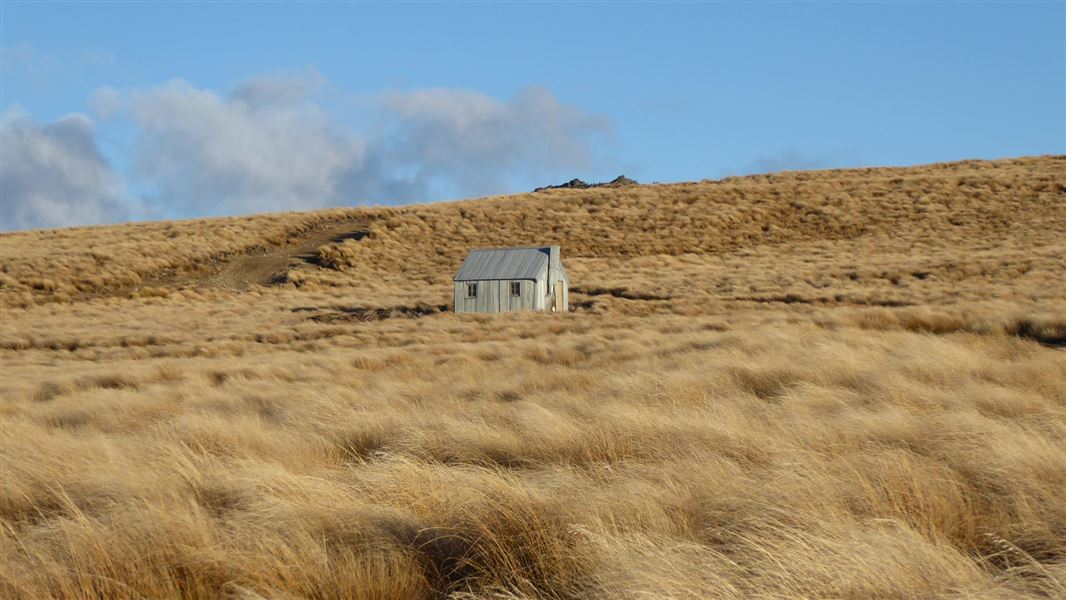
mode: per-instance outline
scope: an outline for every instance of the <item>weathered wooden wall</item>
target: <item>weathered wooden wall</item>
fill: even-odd
[[[457,281],[453,283],[454,312],[502,312],[520,310],[545,310],[547,300],[546,296],[547,292],[543,279],[537,281],[520,279],[521,293],[518,297],[510,295],[510,283],[514,280],[486,280],[474,282]],[[477,298],[467,298],[467,285],[471,283],[476,283],[478,287]]]

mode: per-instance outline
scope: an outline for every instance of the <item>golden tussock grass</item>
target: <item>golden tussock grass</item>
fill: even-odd
[[[23,598],[234,598],[999,597],[1066,596],[1066,177],[1061,156],[908,168],[797,173],[665,186],[542,193],[445,204],[4,234],[0,393],[0,595]],[[450,278],[467,247],[560,242],[574,288],[572,314],[457,315],[439,310],[451,296]],[[296,247],[338,223],[367,223],[366,238],[325,243],[313,257],[293,260],[263,285],[233,290],[219,274],[247,253]]]

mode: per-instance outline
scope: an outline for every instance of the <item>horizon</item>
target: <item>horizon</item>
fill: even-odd
[[[1066,154],[1066,4],[1051,2],[941,4],[738,4],[600,5],[268,4],[152,5],[3,3],[0,7],[3,231],[148,220],[188,219],[346,206],[422,203],[519,193],[577,178],[596,183],[623,174],[642,183],[671,183],[777,171],[912,166],[935,163]]]
[[[155,218],[135,219],[105,223],[91,223],[66,226],[0,230],[0,234],[75,228],[157,223],[162,222],[200,221],[218,219],[238,219],[244,217],[307,213],[334,209],[363,208],[371,210],[385,208],[422,207],[430,205],[463,202],[474,202],[534,194],[555,189],[567,189],[561,185],[569,181],[548,185],[541,189],[517,190],[494,194],[397,203],[366,203],[309,208],[305,207],[248,213],[180,216],[171,218]],[[837,167],[800,168],[748,173],[737,175],[724,175],[720,177],[670,181],[637,181],[634,186],[677,186],[689,184],[726,182],[735,179],[795,173],[814,174],[824,172],[839,172],[873,170],[897,170],[920,169],[924,167],[960,165],[977,162],[994,163],[1046,158],[1066,158],[1066,154],[1045,154],[1041,155],[1022,155],[990,159],[972,158],[908,165],[860,165]],[[584,182],[590,187],[577,189],[611,188],[604,185],[609,182]]]

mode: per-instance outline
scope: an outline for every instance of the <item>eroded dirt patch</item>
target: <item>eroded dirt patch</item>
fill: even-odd
[[[217,270],[200,280],[204,284],[236,290],[242,290],[255,285],[274,285],[285,281],[285,276],[289,269],[304,264],[318,265],[319,258],[317,252],[318,248],[329,243],[337,243],[352,239],[358,240],[366,235],[368,223],[364,221],[336,223],[313,232],[307,237],[279,246],[258,250],[237,256],[219,266]]]
[[[574,294],[579,294],[589,296],[595,296],[608,295],[614,297],[628,300],[651,301],[662,301],[671,300],[673,297],[666,295],[659,295],[636,291],[631,290],[619,287],[613,288],[603,288],[599,287],[585,288],[575,286],[571,286],[569,291]]]
[[[283,243],[273,245],[248,248],[238,253],[219,256],[198,264],[191,270],[165,270],[146,280],[144,284],[137,287],[112,290],[105,295],[120,295],[157,288],[173,288],[207,286],[241,291],[256,285],[275,285],[286,282],[286,273],[292,268],[304,265],[320,266],[318,252],[320,246],[352,239],[362,239],[367,233],[369,221],[364,219],[324,223],[317,225],[300,235],[291,237]]]
[[[364,322],[396,318],[418,318],[447,311],[449,307],[445,304],[418,304],[410,306],[399,305],[391,307],[332,306],[324,307],[311,306],[291,308],[292,312],[306,312],[311,313],[306,319],[321,323],[356,322]]]
[[[830,297],[805,297],[795,294],[777,294],[779,295],[755,296],[738,296],[730,299],[734,301],[751,302],[762,304],[772,303],[795,304],[824,305],[848,305],[888,307],[893,308],[915,306],[909,302],[891,299],[871,299],[855,298],[840,294]]]

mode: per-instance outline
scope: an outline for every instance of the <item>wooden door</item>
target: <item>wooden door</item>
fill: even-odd
[[[561,313],[565,311],[563,293],[563,281],[559,281],[554,284],[554,303],[553,312]]]

